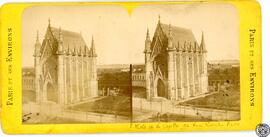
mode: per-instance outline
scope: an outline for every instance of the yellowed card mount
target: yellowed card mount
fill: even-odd
[[[3,5],[1,9],[1,45],[0,49],[1,63],[1,70],[2,128],[5,133],[16,134],[79,133],[130,132],[166,132],[211,131],[255,130],[256,125],[262,122],[262,81],[261,58],[261,16],[260,5],[255,1],[251,0],[211,1],[199,1],[148,2],[80,2],[54,3],[11,3]]]

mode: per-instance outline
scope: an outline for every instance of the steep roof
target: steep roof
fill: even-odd
[[[167,24],[160,23],[160,27],[161,25],[162,30],[166,35],[168,38],[170,27],[171,27],[172,34],[173,40],[173,44],[176,45],[178,44],[178,41],[180,45],[182,45],[186,42],[191,43],[189,42],[194,43],[196,42],[197,46],[198,45],[193,33],[192,32],[191,30],[175,26],[171,25],[167,25]]]
[[[67,50],[68,48],[73,51],[74,47],[78,52],[80,49],[80,47],[83,52],[86,46],[87,47],[85,42],[81,34],[79,33],[74,32],[66,30],[61,29],[62,36],[63,40],[63,50]],[[52,32],[55,39],[57,39],[58,42],[59,40],[59,35],[60,29],[58,28],[50,27]]]

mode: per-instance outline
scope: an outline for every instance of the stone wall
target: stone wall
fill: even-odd
[[[57,117],[61,118],[74,120],[78,121],[82,121],[84,123],[88,123],[86,122],[93,123],[125,123],[130,122],[130,118],[122,116],[118,116],[109,114],[105,114],[89,112],[78,111],[72,110],[62,109],[59,105],[53,104],[49,104],[49,103],[41,105],[38,105],[34,103],[26,103],[28,104],[23,104],[23,115],[27,115],[31,113],[32,114],[36,115],[36,113],[39,113],[39,115],[45,115],[49,117]]]
[[[238,111],[223,110],[207,108],[198,108],[198,107],[174,105],[169,101],[153,101],[151,102],[141,98],[133,98],[133,109],[135,109],[141,111],[152,111],[162,113],[166,113],[179,114],[189,116],[198,117],[211,120],[218,121],[229,121],[240,120],[240,112]]]

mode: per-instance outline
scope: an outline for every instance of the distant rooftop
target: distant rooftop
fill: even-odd
[[[128,64],[105,64],[103,65],[97,65],[97,68],[102,69],[111,69],[109,68],[115,69],[119,69],[128,68],[131,66]]]
[[[240,64],[240,61],[238,60],[211,60],[207,62],[210,64],[230,64],[233,65],[231,64],[238,65]]]
[[[130,65],[131,64],[108,64],[106,65],[99,65],[97,66],[99,70],[100,69],[128,69],[129,71]],[[133,73],[136,73],[145,72],[145,65],[143,64],[132,64]]]

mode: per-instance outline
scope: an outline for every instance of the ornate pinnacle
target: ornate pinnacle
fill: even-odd
[[[77,53],[75,47],[73,49],[73,55],[77,55]]]
[[[147,40],[150,39],[149,30],[147,27],[147,31],[146,38]]]
[[[87,56],[88,55],[87,48],[85,45],[84,50],[84,56]]]
[[[97,56],[95,48],[94,38],[92,34],[92,42],[91,46],[92,56],[96,57]]]
[[[34,56],[40,56],[40,49],[41,45],[39,41],[39,32],[37,31],[36,41],[35,46]]]
[[[200,47],[202,52],[207,52],[205,45],[204,34],[203,30],[202,32],[201,44]]]
[[[39,31],[37,31],[36,42],[37,43],[39,43]]]

